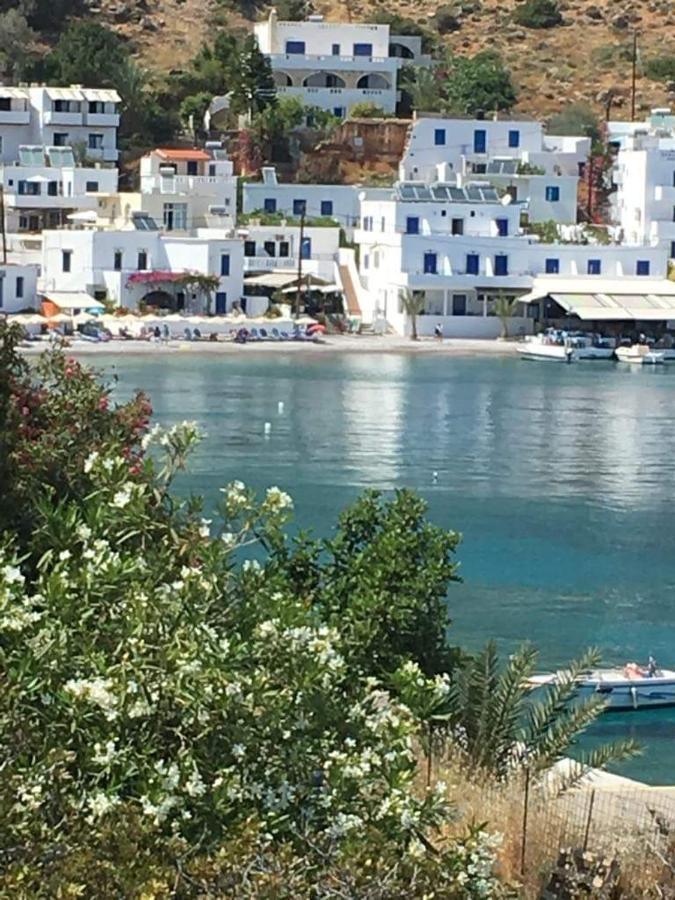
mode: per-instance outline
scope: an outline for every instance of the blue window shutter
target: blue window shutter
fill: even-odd
[[[306,202],[303,200],[297,200],[293,200],[293,215],[298,216],[302,215],[306,210]]]
[[[592,275],[601,275],[601,260],[597,259],[589,259],[587,265],[587,274]]]
[[[511,148],[518,148],[520,145],[520,132],[517,130],[510,130],[508,133],[508,146]]]
[[[650,273],[650,260],[638,260],[636,264],[636,274],[639,276],[648,276]]]
[[[230,254],[221,254],[221,276],[230,276]]]
[[[305,55],[305,41],[294,41],[290,40],[286,42],[286,54],[290,55],[292,54],[296,54]]]
[[[419,217],[406,217],[406,233],[411,234],[419,234]]]
[[[547,258],[545,261],[545,274],[559,274],[559,260],[556,258]]]
[[[474,153],[479,153],[481,154],[486,152],[487,144],[487,132],[483,129],[476,129],[474,132],[474,138],[473,147]]]
[[[353,56],[363,56],[372,57],[372,43],[355,43],[353,46]]]
[[[560,198],[560,188],[557,186],[547,186],[545,192],[545,198],[547,202],[558,202]]]
[[[330,200],[325,200],[321,202],[320,208],[322,216],[333,216],[333,202]]]
[[[302,243],[301,254],[302,259],[306,260],[311,258],[311,238],[305,236]]]
[[[497,230],[500,237],[508,236],[508,219],[501,218],[496,220]]]
[[[277,202],[275,198],[265,198],[264,203],[264,211],[268,213],[275,213],[277,209]]]
[[[466,273],[469,275],[479,275],[479,254],[467,254],[466,261]]]
[[[508,275],[508,256],[501,254],[497,254],[494,259],[494,270],[496,276],[504,276]]]
[[[437,274],[437,254],[433,252],[428,252],[424,254],[424,274]]]
[[[435,146],[441,146],[445,145],[446,141],[446,134],[445,129],[437,128],[434,132],[434,142]]]

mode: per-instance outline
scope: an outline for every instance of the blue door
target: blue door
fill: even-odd
[[[424,254],[424,274],[437,274],[437,254],[432,252],[428,252]]]
[[[503,237],[508,236],[508,219],[500,218],[496,220],[498,236]]]
[[[217,292],[215,296],[215,309],[216,315],[225,315],[227,311],[227,292]]]
[[[306,260],[311,258],[311,238],[304,237],[302,243],[301,257]]]
[[[486,153],[487,139],[487,134],[485,129],[476,129],[474,132],[474,153],[481,154]]]

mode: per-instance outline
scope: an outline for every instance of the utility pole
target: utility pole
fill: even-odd
[[[296,294],[295,313],[295,317],[298,318],[300,313],[302,274],[302,258],[304,239],[305,217],[306,207],[304,201],[301,206],[298,257],[297,290]]]
[[[631,121],[635,121],[636,111],[636,88],[637,66],[637,29],[633,33],[632,71],[631,88]]]
[[[4,189],[3,184],[0,184],[0,231],[2,242],[2,262],[4,266],[7,262],[6,228],[5,221]]]
[[[594,173],[594,161],[593,150],[591,147],[591,152],[589,158],[588,168],[587,201],[587,213],[588,223],[592,224],[593,193]]]

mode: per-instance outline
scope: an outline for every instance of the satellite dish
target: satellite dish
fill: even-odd
[[[512,202],[512,198],[511,194],[506,193],[506,194],[502,196],[501,201],[500,201],[503,206],[509,206]]]

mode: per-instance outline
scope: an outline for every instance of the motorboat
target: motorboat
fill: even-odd
[[[657,707],[675,706],[675,670],[659,669],[651,659],[649,665],[644,668],[635,663],[629,663],[622,667],[593,669],[583,674],[577,681],[576,695],[580,700],[599,695],[607,702],[607,709],[616,710],[634,710]],[[555,684],[560,676],[560,672],[541,675],[535,675],[528,679],[528,685],[533,689],[540,688]]]
[[[568,334],[561,332],[547,331],[546,333],[526,338],[524,342],[515,349],[523,359],[538,360],[548,360],[568,363],[580,360],[590,360],[611,359],[614,354],[614,345],[613,340],[581,334]]]
[[[669,351],[652,349],[648,344],[634,344],[631,346],[620,346],[615,350],[616,357],[619,361],[632,364],[643,365],[657,365],[665,363]]]

